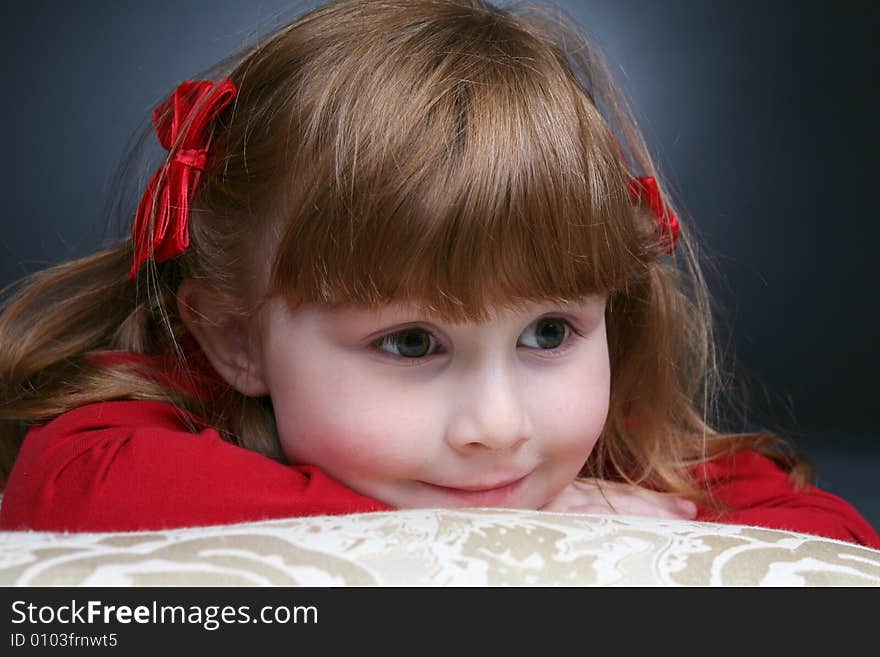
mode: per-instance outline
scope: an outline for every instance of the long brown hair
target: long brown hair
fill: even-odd
[[[632,200],[627,187],[631,174],[659,176],[632,115],[596,50],[573,19],[545,5],[521,4],[498,7],[482,0],[341,1],[311,11],[213,71],[231,78],[240,91],[234,103],[217,118],[210,163],[192,202],[189,251],[172,261],[143,267],[136,281],[126,279],[133,251],[130,239],[92,257],[56,266],[21,280],[9,290],[0,321],[0,423],[6,473],[27,428],[87,402],[114,399],[164,399],[203,418],[231,441],[282,461],[269,398],[247,398],[230,389],[220,399],[204,400],[140,371],[96,363],[89,354],[117,350],[149,355],[176,354],[181,373],[189,372],[175,293],[183,278],[201,279],[228,301],[228,313],[251,315],[271,296],[282,294],[293,307],[302,303],[375,305],[403,299],[454,320],[479,321],[490,308],[549,298],[568,300],[599,291],[610,295],[606,311],[612,370],[611,404],[607,424],[582,474],[630,481],[703,499],[688,475],[688,466],[747,445],[769,450],[775,439],[765,435],[717,433],[711,415],[721,388],[710,304],[693,237],[685,221],[675,256],[666,256],[650,212]],[[275,250],[271,263],[258,260],[267,243]]]

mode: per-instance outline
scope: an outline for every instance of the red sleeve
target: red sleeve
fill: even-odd
[[[184,429],[178,410],[168,404],[144,401],[117,401],[92,404],[67,412],[43,426],[32,428],[25,440],[7,484],[0,510],[0,529],[18,529],[84,531],[127,531],[232,523],[284,517],[376,511],[391,508],[355,492],[311,466],[285,466],[259,454],[225,442],[213,428],[194,434]]]
[[[700,476],[715,499],[730,506],[731,510],[722,513],[709,509],[700,509],[696,520],[748,525],[806,533],[856,543],[880,550],[880,536],[855,508],[841,498],[811,486],[804,490],[797,490],[787,473],[768,458],[751,451],[744,451],[706,464],[700,470]]]

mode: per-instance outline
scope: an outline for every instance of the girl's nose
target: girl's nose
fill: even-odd
[[[533,428],[524,400],[526,392],[524,385],[508,372],[496,368],[476,376],[456,390],[456,402],[447,426],[446,439],[448,444],[458,451],[490,450],[495,451],[512,450],[530,439]]]

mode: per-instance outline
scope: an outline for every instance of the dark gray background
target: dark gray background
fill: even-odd
[[[562,2],[604,49],[614,72],[633,103],[646,136],[681,203],[691,215],[718,267],[710,282],[724,308],[724,335],[737,359],[730,359],[748,390],[748,423],[777,430],[792,439],[818,465],[818,484],[851,500],[876,526],[880,526],[880,492],[874,480],[880,464],[880,434],[875,425],[878,361],[874,254],[878,244],[876,164],[878,88],[878,4],[691,0],[595,0],[587,2]],[[279,1],[154,0],[150,3],[97,0],[66,3],[41,0],[7,6],[3,27],[4,133],[7,157],[2,160],[4,209],[0,239],[0,285],[56,261],[86,254],[104,239],[120,233],[104,212],[114,172],[128,139],[148,120],[150,109],[182,79],[191,77],[277,23],[276,14],[291,4]]]

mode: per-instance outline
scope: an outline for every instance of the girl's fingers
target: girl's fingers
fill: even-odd
[[[633,485],[617,482],[602,482],[601,487],[595,479],[579,479],[570,485],[543,509],[554,511],[649,516],[678,519],[694,519],[697,514],[697,507],[692,501],[679,497],[667,495]]]

